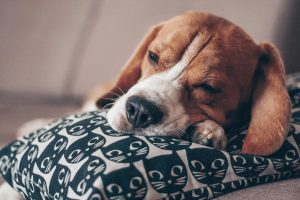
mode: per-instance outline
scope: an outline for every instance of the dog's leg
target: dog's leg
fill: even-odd
[[[22,198],[20,194],[16,191],[7,183],[3,183],[0,187],[0,198],[4,200],[21,200]]]
[[[191,136],[193,141],[204,145],[209,145],[211,142],[211,146],[217,149],[223,150],[226,148],[227,142],[227,138],[225,134],[224,130],[220,125],[215,122],[211,120],[205,120],[205,121],[197,123],[193,126],[193,130]]]

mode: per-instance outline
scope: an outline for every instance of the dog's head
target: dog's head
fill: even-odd
[[[264,155],[272,153],[280,147],[287,133],[290,113],[290,105],[288,95],[285,86],[285,75],[284,66],[278,52],[274,46],[268,43],[255,44],[253,40],[239,27],[224,19],[210,14],[193,12],[189,12],[166,21],[153,27],[138,46],[136,50],[123,69],[113,87],[97,101],[97,105],[101,107],[114,103],[108,113],[108,121],[115,130],[128,132],[133,131],[144,135],[163,134],[180,136],[186,128],[195,123],[208,119],[213,120],[224,127],[231,127],[251,116],[250,127],[243,148],[244,153],[252,153]]]

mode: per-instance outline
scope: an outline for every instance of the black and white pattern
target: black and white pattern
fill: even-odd
[[[190,142],[192,141],[163,136],[145,137],[118,133],[110,128],[105,117],[107,111],[98,111],[78,114],[64,117],[53,122],[46,127],[16,140],[1,150],[0,155],[0,171],[6,181],[22,194],[27,199],[73,199],[88,199],[95,200],[110,199],[114,200],[137,199],[199,199],[204,200],[213,198],[229,192],[259,184],[300,176],[300,74],[288,78],[289,93],[293,102],[293,111],[289,135],[281,149],[272,156],[264,157],[240,154],[243,139],[248,130],[246,126],[229,134],[229,142],[227,151],[221,151]]]

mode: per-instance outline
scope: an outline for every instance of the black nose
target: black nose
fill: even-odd
[[[126,103],[126,115],[128,120],[132,125],[135,128],[145,128],[152,124],[156,124],[157,123],[162,119],[163,115],[162,111],[155,105],[152,103],[140,97],[136,96],[133,96],[129,97]]]

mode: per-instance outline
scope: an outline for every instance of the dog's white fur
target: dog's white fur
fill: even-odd
[[[167,71],[155,74],[145,79],[140,81],[127,91],[128,92],[119,98],[108,112],[107,117],[108,121],[112,128],[118,131],[129,131],[133,129],[132,125],[128,121],[126,117],[126,103],[128,98],[132,96],[138,96],[146,99],[152,102],[162,110],[164,114],[163,118],[159,124],[151,125],[149,127],[135,130],[135,133],[141,135],[171,135],[179,137],[186,133],[184,130],[191,124],[188,124],[188,119],[185,110],[180,101],[183,88],[179,81],[180,76],[189,64],[205,44],[206,41],[202,39],[201,34],[198,34],[193,40],[186,50],[181,59],[181,60]],[[213,147],[224,149],[226,145],[227,141],[223,128],[218,124],[210,120],[206,120],[202,122],[200,128],[196,128],[197,131],[192,139],[196,142],[203,139],[203,137],[209,139],[213,139]],[[208,133],[207,130],[211,130]]]

